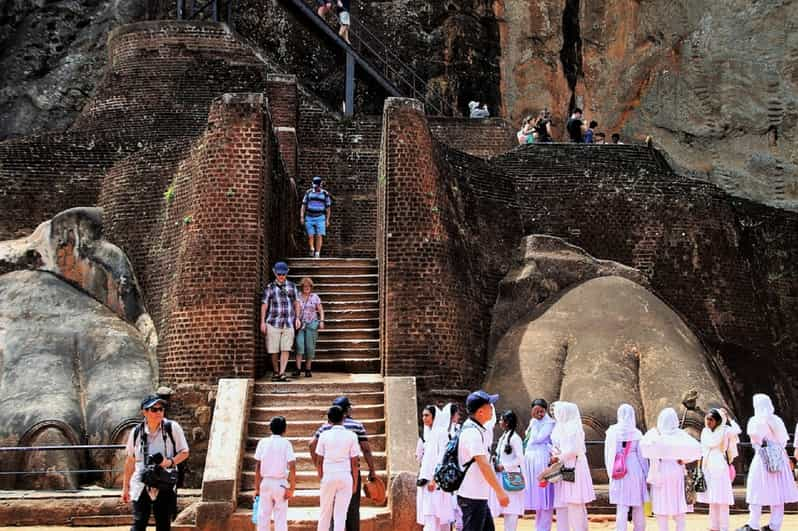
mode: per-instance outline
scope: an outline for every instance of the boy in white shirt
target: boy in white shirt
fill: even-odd
[[[294,494],[296,482],[296,460],[291,443],[283,437],[287,426],[286,419],[281,416],[276,416],[270,420],[271,437],[260,439],[255,454],[256,463],[255,478],[255,483],[258,487],[259,501],[257,531],[269,531],[270,521],[273,515],[275,531],[288,531],[287,519],[288,501]]]
[[[332,517],[334,531],[345,531],[347,508],[357,486],[358,462],[360,448],[357,437],[354,432],[345,429],[343,425],[344,411],[340,406],[332,406],[328,411],[328,422],[334,426],[320,435],[314,452],[323,459],[317,460],[317,471],[321,481],[320,492],[320,511],[318,531],[329,531],[329,523]]]

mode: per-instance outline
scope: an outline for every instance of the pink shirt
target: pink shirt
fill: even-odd
[[[301,321],[305,324],[318,319],[317,310],[317,306],[321,304],[321,300],[315,293],[311,293],[309,297],[306,300],[304,293],[299,293],[298,298],[301,308]]]

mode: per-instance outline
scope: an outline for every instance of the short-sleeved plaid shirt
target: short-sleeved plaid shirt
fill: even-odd
[[[290,281],[286,280],[282,286],[276,282],[271,282],[264,291],[262,303],[267,305],[266,323],[277,328],[293,328],[296,317],[294,303],[297,299],[298,292],[294,283]]]

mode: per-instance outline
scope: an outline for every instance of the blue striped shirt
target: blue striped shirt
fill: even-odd
[[[366,431],[362,423],[356,421],[350,417],[345,417],[343,423],[344,428],[354,432],[357,436],[359,442],[363,442],[367,441],[367,436]],[[335,425],[328,423],[323,425],[315,432],[314,437],[317,440],[320,434],[330,429]]]
[[[317,191],[311,187],[306,193],[303,199],[302,203],[306,208],[306,212],[307,216],[312,217],[323,215],[326,213],[326,209],[330,208],[331,204],[331,198],[327,191],[321,188]]]

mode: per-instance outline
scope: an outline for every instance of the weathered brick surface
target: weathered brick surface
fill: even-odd
[[[435,138],[452,147],[468,154],[483,158],[490,158],[504,153],[517,146],[515,131],[507,122],[500,118],[479,119],[434,117],[428,117],[428,123],[430,131]]]
[[[562,144],[523,146],[485,163],[432,141],[425,118],[405,103],[386,104],[383,160],[378,243],[382,269],[384,363],[388,374],[419,374],[426,390],[478,385],[484,365],[487,333],[497,281],[504,273],[513,247],[523,234],[544,233],[564,237],[599,258],[612,259],[641,269],[649,275],[654,290],[690,322],[702,339],[735,398],[737,412],[748,412],[753,391],[773,392],[783,411],[792,413],[796,389],[782,374],[798,370],[798,311],[795,304],[798,281],[798,215],[732,198],[713,185],[676,176],[658,153],[643,146],[585,146]]]

